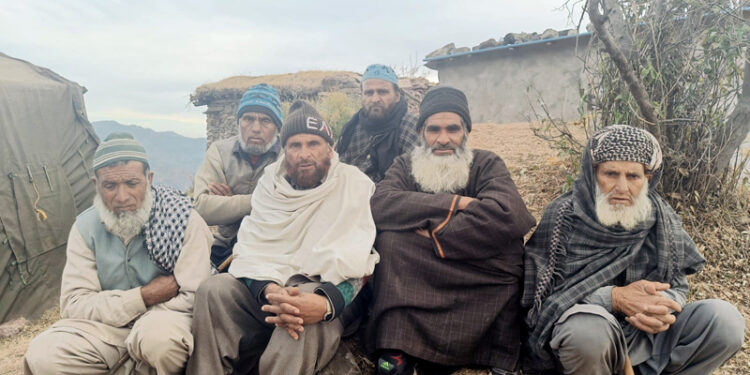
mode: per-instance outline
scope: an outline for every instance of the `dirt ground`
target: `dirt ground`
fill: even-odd
[[[530,125],[526,123],[515,124],[475,124],[468,143],[473,147],[494,151],[505,160],[522,195],[531,212],[538,220],[545,205],[560,193],[563,183],[576,172],[567,170],[565,165],[549,147],[545,142],[533,135]],[[708,257],[709,265],[700,277],[690,279],[693,291],[690,298],[724,298],[735,304],[745,316],[746,322],[750,322],[750,290],[746,284],[747,277],[742,274],[741,282],[725,283],[726,273],[741,273],[748,265],[747,256],[737,258],[731,270],[725,269],[722,262],[718,260],[711,266],[717,256]],[[0,375],[22,374],[22,358],[28,343],[31,339],[59,317],[59,311],[51,310],[17,336],[0,340]],[[720,375],[739,374],[750,375],[750,339],[746,333],[746,338],[742,351],[716,373]],[[468,375],[488,374],[487,370],[466,370],[460,370],[455,374]],[[696,239],[702,249],[700,242]]]

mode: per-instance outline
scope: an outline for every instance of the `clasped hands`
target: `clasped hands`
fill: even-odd
[[[612,292],[612,309],[626,315],[626,321],[640,330],[653,334],[666,331],[675,322],[676,318],[671,312],[681,312],[680,304],[661,293],[671,288],[669,284],[644,280],[640,280],[623,287],[613,287]]]
[[[304,330],[304,325],[318,323],[323,319],[327,311],[327,301],[325,297],[312,293],[302,292],[296,287],[282,287],[274,283],[269,283],[263,291],[268,302],[268,304],[261,306],[262,311],[270,313],[275,315],[264,318],[265,322],[280,327],[284,328],[293,339],[298,340],[300,335]]]

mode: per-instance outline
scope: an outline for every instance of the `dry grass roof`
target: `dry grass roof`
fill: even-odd
[[[347,76],[359,80],[361,75],[357,73],[346,71],[302,71],[302,72],[273,75],[255,76],[236,76],[224,79],[220,81],[199,86],[191,97],[193,104],[197,106],[204,105],[213,99],[222,98],[235,98],[254,85],[261,83],[266,83],[275,87],[281,96],[286,96],[286,93],[292,92],[297,93],[317,93],[320,89],[325,78],[337,76]]]

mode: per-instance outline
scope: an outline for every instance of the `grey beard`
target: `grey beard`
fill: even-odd
[[[97,192],[94,198],[94,205],[98,211],[105,227],[109,232],[117,236],[126,244],[130,242],[136,235],[138,235],[148,222],[153,203],[153,193],[149,187],[142,202],[142,206],[138,210],[118,213],[114,213],[108,209]]]
[[[443,156],[439,156],[432,153],[432,149],[422,141],[411,153],[411,158],[412,168],[411,174],[424,192],[433,193],[454,193],[463,189],[467,186],[469,178],[471,165],[474,157],[472,149],[464,144],[457,148],[453,155]]]
[[[632,230],[639,224],[648,219],[652,213],[652,204],[648,196],[648,182],[645,183],[637,197],[631,197],[633,204],[629,206],[610,204],[608,200],[611,194],[603,194],[597,182],[596,187],[595,207],[598,220],[604,226],[611,227],[619,225],[628,231]]]
[[[263,145],[248,145],[242,137],[241,129],[238,129],[239,140],[241,149],[246,153],[250,155],[261,155],[269,151],[278,141],[278,136],[277,138],[278,131],[276,131],[271,141]]]

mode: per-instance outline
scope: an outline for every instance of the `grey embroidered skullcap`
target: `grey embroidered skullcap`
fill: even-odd
[[[642,129],[627,125],[611,125],[598,131],[592,136],[590,152],[594,166],[607,161],[630,161],[644,164],[647,171],[653,171],[661,168],[662,158],[662,152],[659,144],[656,138],[650,133]]]
[[[132,134],[125,132],[115,132],[106,137],[104,141],[99,145],[95,152],[93,164],[94,172],[103,167],[106,167],[122,161],[129,161],[133,160],[142,162],[147,168],[149,167],[148,160],[144,147],[139,142],[135,140]]]

